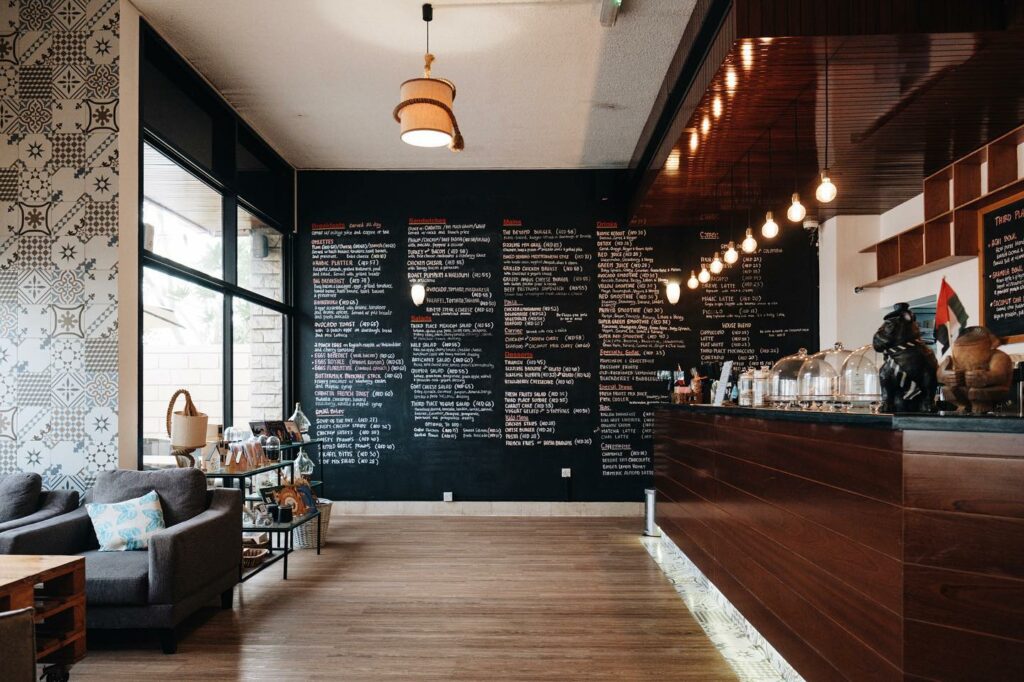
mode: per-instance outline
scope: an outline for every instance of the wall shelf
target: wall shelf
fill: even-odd
[[[944,268],[977,257],[979,244],[978,212],[983,206],[1024,190],[1024,178],[1019,173],[1017,147],[1024,142],[1024,124],[924,179],[923,184],[924,222],[862,249],[860,253],[874,253],[876,257],[876,281],[865,284],[861,288],[879,288]],[[982,164],[987,162],[987,183],[982,182]]]

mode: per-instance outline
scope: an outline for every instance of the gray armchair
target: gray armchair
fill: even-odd
[[[77,508],[79,503],[78,491],[61,490],[47,491],[41,489],[42,479],[38,473],[15,473],[0,476],[0,554],[9,553],[7,537],[8,532],[20,528],[69,512]]]
[[[110,471],[101,473],[85,501],[109,503],[135,498],[155,490],[160,498],[167,528],[150,537],[148,551],[101,552],[86,508],[13,532],[9,542],[13,554],[81,554],[86,560],[87,628],[94,629],[153,628],[160,630],[163,652],[173,654],[177,646],[175,627],[184,619],[220,594],[222,607],[231,608],[234,585],[238,582],[241,557],[242,492],[229,489],[207,490],[204,474],[192,468],[155,471]]]

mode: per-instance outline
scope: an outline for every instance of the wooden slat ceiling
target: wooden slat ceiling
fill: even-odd
[[[798,190],[811,218],[824,219],[835,214],[878,214],[920,193],[924,177],[1024,121],[1024,35],[1017,29],[972,33],[955,33],[745,38],[733,40],[725,58],[692,108],[692,114],[672,150],[679,158],[679,168],[663,167],[635,207],[634,220],[649,225],[702,225],[722,220],[724,211],[753,209],[757,225],[768,208],[783,216],[794,188]],[[812,194],[826,153],[825,45],[829,54],[829,165],[840,194],[830,206],[819,209]],[[722,99],[722,114],[716,118],[712,110],[715,97]],[[735,90],[726,87],[729,72],[736,73]],[[700,131],[705,115],[711,124],[706,135]],[[697,149],[689,148],[693,131],[697,132]]]

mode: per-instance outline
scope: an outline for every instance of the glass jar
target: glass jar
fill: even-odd
[[[268,436],[265,442],[264,449],[268,460],[275,462],[280,459],[281,447],[281,440],[276,436]]]
[[[806,358],[800,368],[798,382],[798,398],[801,406],[810,409],[818,409],[829,407],[834,403],[838,374],[826,357],[830,351],[822,351]]]
[[[776,362],[770,370],[768,382],[769,388],[768,402],[774,407],[784,409],[795,407],[798,403],[798,381],[800,369],[807,357],[807,350],[801,347],[797,353],[783,358]]]
[[[753,396],[752,407],[764,407],[768,405],[770,368],[766,365],[753,370]]]
[[[738,403],[740,406],[749,407],[753,406],[754,388],[754,369],[749,369],[739,375],[739,398]]]
[[[845,349],[842,342],[836,342],[831,349],[823,349],[820,353],[831,366],[838,377],[841,372],[843,364],[852,351]]]
[[[846,358],[840,371],[838,385],[838,401],[851,409],[868,409],[877,410],[882,399],[879,373],[885,358],[869,344],[855,350]]]

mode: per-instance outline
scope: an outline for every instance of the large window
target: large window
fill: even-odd
[[[293,312],[288,289],[289,224],[292,189],[291,169],[271,152],[150,30],[143,28],[143,108],[141,237],[141,290],[140,465],[172,464],[165,420],[168,401],[178,388],[187,388],[199,410],[209,415],[210,424],[247,425],[251,420],[283,419],[290,396],[290,339]],[[196,114],[205,107],[210,117]]]

